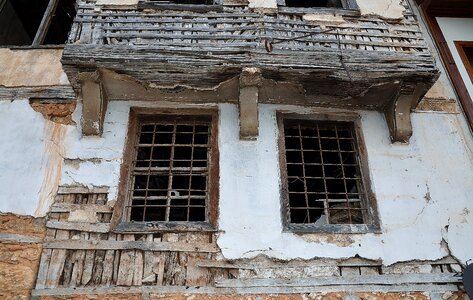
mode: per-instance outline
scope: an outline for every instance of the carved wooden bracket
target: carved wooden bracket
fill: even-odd
[[[239,79],[239,102],[238,100],[239,108],[240,130],[240,139],[245,140],[253,140],[257,139],[259,122],[258,121],[258,105],[259,91],[262,84],[263,80],[260,70],[256,68],[244,68]]]
[[[390,137],[392,142],[408,143],[413,131],[411,121],[411,110],[414,109],[417,104],[426,92],[428,88],[425,84],[401,82],[396,90],[392,101],[385,107],[384,112],[386,120],[390,133]]]
[[[92,73],[79,73],[78,80],[81,86],[82,103],[83,105],[82,110],[82,134],[85,136],[100,136],[103,131],[103,124],[108,101],[108,97],[102,82],[101,79],[101,75],[100,70]]]

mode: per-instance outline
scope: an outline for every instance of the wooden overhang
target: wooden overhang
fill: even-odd
[[[254,115],[258,103],[290,104],[306,106],[317,106],[380,111],[384,112],[393,142],[408,142],[411,135],[410,112],[438,78],[438,72],[431,54],[425,44],[414,16],[407,8],[404,19],[389,22],[373,17],[361,17],[351,11],[338,16],[335,23],[307,21],[303,15],[295,13],[259,14],[240,7],[224,7],[222,12],[167,11],[130,9],[126,10],[99,9],[89,2],[81,2],[68,43],[64,50],[62,61],[65,70],[76,91],[82,90],[84,96],[91,87],[90,83],[95,82],[94,92],[103,92],[92,100],[84,99],[84,104],[95,101],[118,100],[134,100],[225,103],[240,103],[240,113]],[[95,127],[86,134],[100,134],[103,111],[98,109],[95,120],[89,120]],[[242,138],[256,138],[257,129],[249,127],[240,131]],[[99,105],[89,104],[96,108],[106,108],[106,102]],[[255,79],[254,83],[249,82],[246,77]],[[256,123],[247,119],[249,125]]]

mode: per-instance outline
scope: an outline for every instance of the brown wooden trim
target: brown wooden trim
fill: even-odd
[[[432,14],[423,7],[422,10],[428,26],[429,27],[441,57],[444,62],[447,72],[451,79],[468,122],[471,128],[473,129],[473,102],[467,90],[463,80],[449,49],[446,40],[436,19],[436,15]]]
[[[473,48],[473,41],[455,41],[454,43],[456,47],[464,65],[472,82],[473,82],[473,68],[470,62],[464,49],[465,47]]]
[[[137,131],[140,121],[144,120],[162,118],[168,119],[177,118],[182,118],[187,116],[209,118],[211,119],[211,149],[209,161],[209,176],[208,180],[209,188],[209,199],[207,216],[210,227],[205,229],[212,231],[217,227],[218,218],[219,186],[219,162],[218,139],[218,108],[209,109],[191,108],[154,108],[132,107],[130,110],[130,115],[127,138],[126,137],[123,162],[121,167],[119,188],[117,201],[112,218],[111,224],[114,231],[133,232],[149,232],[170,231],[170,227],[172,231],[193,231],[191,222],[185,226],[158,226],[148,226],[153,223],[164,223],[162,222],[133,222],[133,225],[128,226],[125,213],[124,209],[129,198],[128,192],[130,181],[130,173],[132,161],[136,151],[134,146],[138,138]],[[201,224],[197,224],[199,229]]]

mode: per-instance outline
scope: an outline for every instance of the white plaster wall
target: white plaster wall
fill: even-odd
[[[454,43],[456,41],[473,41],[473,18],[454,18],[436,17],[437,20],[447,43],[456,65],[462,77],[468,92],[473,99],[473,83],[469,76],[465,67],[461,59],[457,49]]]
[[[0,106],[0,212],[10,212],[27,215],[34,215],[37,206],[39,201],[39,196],[45,172],[45,168],[47,164],[47,156],[45,152],[45,140],[44,131],[46,122],[42,115],[31,108],[27,100],[16,100],[12,102],[2,100]]]
[[[448,250],[440,245],[443,239],[450,241],[452,253],[464,262],[472,256],[473,243],[466,240],[469,231],[473,233],[473,221],[471,215],[473,204],[469,198],[473,191],[473,170],[471,137],[463,134],[460,128],[464,128],[457,115],[433,114],[413,114],[414,135],[410,145],[392,145],[389,140],[388,130],[382,115],[376,112],[362,112],[362,125],[368,153],[370,174],[377,199],[383,234],[334,235],[333,239],[324,239],[325,234],[314,234],[310,237],[316,242],[311,242],[299,235],[282,232],[279,193],[279,176],[275,110],[280,109],[301,111],[295,108],[260,105],[259,113],[260,131],[258,141],[240,141],[238,134],[238,112],[236,106],[224,104],[221,108],[219,145],[220,155],[220,229],[225,233],[217,240],[225,257],[235,259],[263,254],[282,259],[324,257],[339,258],[357,255],[372,259],[382,259],[386,264],[416,259],[438,259],[448,254]]]
[[[470,198],[473,193],[473,145],[471,136],[460,114],[412,114],[414,133],[410,145],[391,144],[383,115],[376,112],[361,112],[362,128],[366,143],[372,187],[377,199],[382,230],[382,234],[320,234],[298,235],[282,231],[280,208],[276,113],[279,109],[307,114],[308,109],[289,106],[260,105],[259,114],[260,129],[257,141],[239,141],[238,112],[236,105],[221,104],[219,121],[220,179],[219,229],[223,231],[217,241],[226,258],[234,259],[262,254],[282,259],[325,257],[333,258],[352,257],[357,254],[365,258],[382,259],[385,264],[418,259],[432,260],[447,256],[449,251],[464,263],[473,254],[473,242],[468,238],[473,230],[473,203]],[[31,109],[27,101],[2,102],[0,106],[2,132],[0,147],[0,183],[4,188],[0,189],[0,211],[34,215],[45,174],[48,157],[45,153],[49,133],[45,133],[45,119]],[[111,186],[109,200],[116,200],[116,196],[130,106],[150,106],[144,102],[123,102],[111,101],[108,108],[102,137],[82,137],[79,125],[64,127],[64,137],[61,141],[60,155],[66,159],[61,169],[60,185]],[[80,124],[80,104],[75,111],[74,120]],[[173,107],[171,103],[159,103],[152,106]],[[449,247],[441,246],[446,242]]]

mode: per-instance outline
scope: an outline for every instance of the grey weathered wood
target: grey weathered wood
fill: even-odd
[[[50,212],[57,213],[69,212],[77,210],[92,210],[98,213],[109,213],[113,212],[113,207],[107,206],[108,205],[86,204],[82,204],[62,203],[56,203],[51,206],[50,211]]]
[[[95,187],[91,188],[79,186],[60,186],[58,189],[58,194],[107,194],[109,190],[109,187]]]
[[[44,239],[37,237],[28,236],[16,234],[0,233],[0,241],[6,241],[18,243],[39,243]]]
[[[120,286],[129,286],[133,285],[134,268],[135,256],[135,250],[127,250],[122,252],[121,250],[119,267],[117,280],[116,284]],[[134,241],[134,237],[131,235],[125,235],[123,239],[126,241],[130,242]]]
[[[161,251],[190,252],[206,252],[210,253],[219,252],[218,248],[215,244],[195,243],[169,242],[158,242],[136,241],[122,241],[100,240],[54,240],[52,241],[46,241],[43,245],[44,248],[59,249],[71,249],[94,250],[129,250],[133,249],[147,251]]]
[[[53,221],[49,221],[46,223],[46,227],[49,228],[59,229],[66,230],[74,230],[90,232],[105,233],[109,232],[110,230],[110,224],[106,223],[97,223],[75,222],[65,222]]]
[[[287,287],[328,286],[333,285],[367,285],[371,284],[390,285],[412,284],[453,283],[457,283],[461,282],[461,277],[455,276],[454,272],[450,274],[440,273],[442,274],[413,274],[391,275],[362,276],[330,277],[322,277],[289,279],[264,279],[260,278],[244,279],[231,279],[216,281],[215,287],[235,288],[258,287],[270,287],[272,286]]]
[[[38,271],[36,282],[36,288],[39,289],[44,289],[46,286],[46,282],[48,273],[50,258],[51,260],[52,249],[43,249],[42,254],[40,260],[40,266],[41,266]]]
[[[140,1],[138,4],[138,9],[145,9],[164,10],[187,11],[197,12],[201,13],[214,12],[223,12],[223,7],[220,5],[198,5],[186,4],[162,3],[152,2]]]
[[[60,278],[63,272],[64,268],[65,259],[66,259],[67,250],[59,249],[53,249],[51,255],[49,266],[47,273],[47,277],[45,285],[46,288],[53,288],[58,287]],[[65,239],[69,238],[69,232],[62,230],[58,230],[56,234],[56,238]]]
[[[76,288],[40,289],[35,289],[31,292],[33,296],[52,296],[98,294],[96,295],[112,294],[134,294],[143,292],[157,294],[205,294],[226,295],[235,293],[235,289],[231,288],[197,287],[161,286],[144,286],[138,287]],[[422,291],[425,292],[454,292],[459,290],[455,284],[436,285],[434,284],[414,284],[410,285],[397,285],[393,286],[377,285],[365,285],[355,286],[351,285],[329,286],[317,286],[317,292],[323,293],[332,292],[414,292]],[[314,293],[314,287],[265,287],[264,289],[260,288],[248,288],[236,289],[239,294],[280,294],[303,293]]]
[[[64,101],[69,101],[76,98],[76,96],[70,85],[58,86],[30,87],[8,87],[0,86],[0,99],[4,100],[27,99],[33,99],[37,100],[46,99],[49,101],[55,101],[59,102]]]
[[[84,267],[82,273],[81,281],[81,285],[86,286],[90,282],[92,278],[92,274],[94,266],[95,250],[86,250],[85,252]]]

